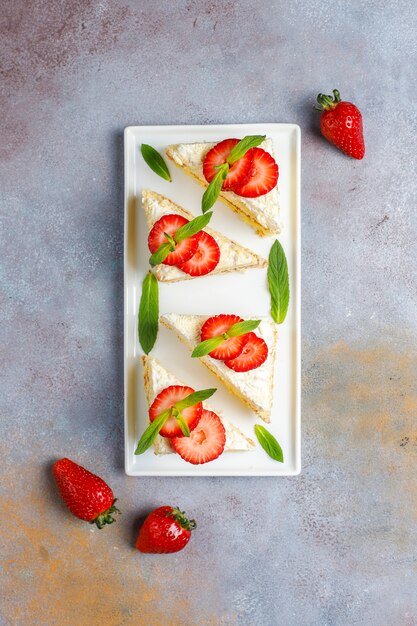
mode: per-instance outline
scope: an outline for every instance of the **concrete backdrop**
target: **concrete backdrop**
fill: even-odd
[[[2,372],[1,413],[3,598],[0,611],[2,625],[78,625],[353,626],[413,626],[417,625],[416,486],[417,435],[416,416],[416,108],[416,12],[412,2],[279,1],[219,0],[195,1],[4,0],[0,13],[1,88],[0,123],[2,243]],[[122,300],[123,200],[122,129],[129,124],[257,122],[295,122],[302,128],[303,320],[303,469],[300,477],[284,479],[139,479],[126,477],[123,471]],[[65,454],[104,476],[119,497],[124,519],[101,532],[68,515],[56,494],[50,472],[51,462]],[[336,87],[363,110],[367,150],[363,163],[351,160],[325,142],[318,133],[318,115],[312,109],[316,94]],[[142,556],[132,548],[139,519],[155,506],[168,502],[178,503],[199,520],[199,528],[187,549],[178,555]]]

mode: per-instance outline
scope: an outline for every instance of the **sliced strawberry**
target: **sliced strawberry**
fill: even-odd
[[[256,146],[247,152],[251,153],[252,161],[250,170],[246,179],[239,185],[235,186],[234,191],[236,194],[244,197],[259,197],[271,191],[277,184],[279,172],[277,164],[272,156],[268,152]]]
[[[206,463],[215,459],[223,452],[225,446],[226,438],[225,429],[220,419],[214,412],[203,409],[201,418],[198,424],[192,431],[190,437],[172,438],[171,443],[177,453],[186,461],[193,464],[199,464]]]
[[[248,333],[248,340],[241,353],[238,357],[224,361],[225,365],[236,372],[245,372],[259,367],[266,361],[268,354],[268,347],[264,340],[258,337],[255,333]]]
[[[194,392],[193,388],[184,386],[174,385],[166,388],[157,395],[152,404],[149,410],[149,416],[151,423],[164,411],[173,407],[173,405]],[[196,405],[182,410],[181,414],[188,426],[190,430],[194,429],[200,420],[202,409],[202,404],[201,402]],[[160,435],[168,438],[184,436],[177,421],[174,417],[169,417],[167,421],[160,431]]]
[[[207,181],[211,182],[218,170],[214,167],[225,163],[232,149],[239,141],[238,139],[227,139],[217,144],[207,153],[203,163],[203,173]],[[233,190],[235,186],[239,186],[248,176],[252,160],[249,150],[244,156],[229,167],[229,172],[222,186],[222,190]]]
[[[228,315],[223,314],[208,318],[201,328],[201,342],[214,337],[221,336],[229,330],[236,323],[244,321],[242,318],[236,315]],[[209,353],[212,358],[220,360],[233,359],[240,355],[249,338],[249,333],[241,336],[229,338],[217,348]]]
[[[173,237],[179,228],[189,221],[178,214],[169,214],[163,216],[155,222],[148,236],[148,245],[152,255],[162,244],[169,242],[163,233],[167,233]],[[167,265],[177,265],[190,259],[197,250],[200,233],[197,234],[184,240],[176,245],[175,250],[169,254],[163,263]]]
[[[186,273],[192,276],[200,276],[208,274],[215,269],[220,259],[220,249],[215,239],[204,231],[200,231],[197,248],[192,257],[184,263],[178,265],[179,268]]]

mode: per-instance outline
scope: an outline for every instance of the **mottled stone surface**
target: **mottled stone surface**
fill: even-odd
[[[273,626],[413,626],[417,625],[416,486],[417,437],[416,412],[416,109],[416,14],[413,2],[227,1],[5,0],[0,11],[0,149],[2,240],[2,382],[1,405],[3,594],[0,623],[5,625],[132,626],[206,625]],[[230,122],[296,122],[303,132],[303,471],[299,477],[284,479],[137,479],[123,473],[122,304],[123,196],[122,129],[129,124]],[[66,454],[106,477],[120,499],[124,520],[100,532],[69,516],[55,493],[50,471],[51,461]],[[311,110],[317,92],[335,88],[362,107],[368,151],[363,162],[350,161],[318,135],[318,115]],[[168,502],[177,502],[200,521],[194,539],[182,554],[166,556],[140,556],[132,546],[140,518],[154,506]]]

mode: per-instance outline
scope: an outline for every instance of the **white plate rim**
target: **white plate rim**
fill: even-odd
[[[212,477],[243,476],[247,477],[272,476],[277,477],[298,475],[301,471],[301,129],[298,124],[288,123],[258,123],[231,124],[157,125],[128,125],[124,130],[124,292],[124,421],[125,473],[129,476],[149,476],[174,478],[187,476],[194,477]],[[130,469],[129,441],[128,392],[127,368],[128,358],[127,331],[128,318],[127,301],[128,284],[127,249],[128,227],[129,170],[128,166],[130,145],[129,134],[140,131],[151,132],[169,131],[173,130],[186,133],[190,131],[203,132],[208,129],[215,131],[219,128],[219,136],[229,135],[249,129],[258,129],[261,133],[266,127],[271,128],[284,129],[295,132],[296,143],[295,147],[296,153],[294,176],[296,180],[295,191],[295,215],[297,223],[295,241],[295,258],[296,264],[294,281],[295,285],[295,327],[296,331],[295,350],[295,388],[296,386],[294,423],[295,429],[295,467],[284,471],[277,466],[277,470],[247,470],[243,468],[238,470],[230,470],[212,471],[207,467],[206,472],[196,474],[194,466],[186,467],[176,470],[175,474],[161,469],[134,471]]]

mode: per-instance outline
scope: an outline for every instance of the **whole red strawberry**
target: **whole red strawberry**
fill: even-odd
[[[339,90],[333,89],[334,98],[328,95],[319,94],[317,98],[320,107],[314,107],[318,110],[322,111],[320,122],[320,129],[325,138],[332,143],[346,154],[359,160],[363,158],[365,154],[365,147],[363,135],[362,115],[357,107],[353,104],[349,102],[341,101]]]
[[[111,489],[101,478],[75,463],[67,458],[63,458],[56,462],[53,467],[53,472],[60,494],[70,511],[77,517],[83,520],[96,524],[99,529],[103,528],[106,524],[110,524],[115,521],[111,513],[121,513],[115,506],[115,500]]]
[[[151,512],[145,520],[139,532],[135,545],[138,550],[144,553],[173,553],[182,550],[187,544],[191,536],[191,531],[196,528],[196,522],[186,518],[184,513],[180,511],[178,507],[166,506],[162,506]]]

